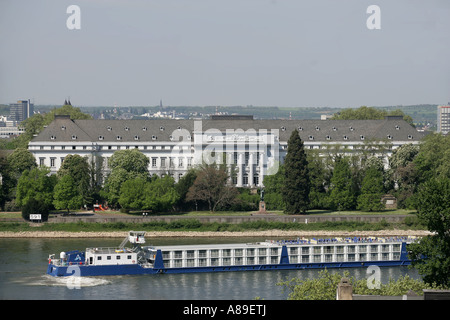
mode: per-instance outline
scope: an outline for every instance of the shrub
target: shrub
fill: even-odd
[[[29,221],[30,221],[30,215],[33,214],[40,214],[41,216],[41,220],[44,221],[48,221],[49,210],[47,205],[41,200],[37,200],[33,198],[30,198],[25,204],[22,209],[22,216],[24,220]]]

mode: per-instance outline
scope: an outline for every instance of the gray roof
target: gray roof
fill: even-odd
[[[255,120],[238,118],[234,120],[229,119],[223,120],[210,119],[206,120],[185,120],[163,119],[139,120],[71,120],[66,117],[56,117],[54,121],[43,130],[38,136],[33,138],[32,142],[64,142],[75,141],[98,142],[131,142],[136,143],[140,141],[170,141],[170,134],[179,129],[186,129],[193,137],[194,121],[200,121],[203,133],[209,129],[216,129],[224,133],[229,129],[246,131],[252,129],[258,131],[264,129],[268,130],[277,129],[279,133],[279,140],[283,142],[288,140],[293,130],[297,130],[300,134],[301,139],[306,142],[311,141],[310,136],[314,137],[312,141],[327,142],[361,141],[361,135],[366,140],[416,141],[421,140],[424,135],[406,122],[400,117],[387,117],[382,120]]]

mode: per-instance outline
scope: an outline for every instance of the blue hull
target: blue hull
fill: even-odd
[[[307,263],[285,264],[244,265],[235,266],[197,267],[173,268],[144,268],[137,264],[129,265],[93,266],[80,265],[64,266],[57,266],[50,264],[48,265],[47,274],[58,277],[69,276],[106,276],[129,275],[162,274],[162,273],[173,274],[190,273],[213,272],[242,271],[257,271],[280,270],[295,270],[314,269],[337,268],[344,268],[365,267],[373,265],[381,267],[398,266],[405,266],[410,264],[410,260],[401,260],[397,261],[379,261],[357,262],[343,262],[321,263]]]

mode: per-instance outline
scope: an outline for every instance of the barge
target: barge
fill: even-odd
[[[380,266],[401,266],[410,264],[407,251],[407,244],[419,240],[415,237],[355,237],[320,239],[313,238],[309,239],[301,238],[290,240],[268,240],[260,242],[232,244],[169,245],[165,246],[145,246],[145,231],[130,231],[128,235],[117,248],[88,248],[84,251],[75,251],[61,252],[59,258],[55,258],[55,254],[50,254],[48,263],[47,274],[57,277],[70,276],[95,276],[152,274],[209,272],[304,269],[323,268],[342,268],[361,267],[373,265]],[[131,247],[124,246],[129,242]]]

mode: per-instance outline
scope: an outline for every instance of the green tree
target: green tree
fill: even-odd
[[[385,110],[379,109],[372,107],[362,106],[356,109],[350,108],[344,109],[333,115],[332,120],[376,120],[383,119],[387,116],[402,116],[405,121],[412,125],[413,125],[413,120],[411,116],[404,114],[400,109],[394,110],[389,112]]]
[[[44,202],[49,208],[52,206],[53,198],[53,189],[57,182],[57,177],[54,175],[49,175],[51,169],[44,167],[34,168],[30,170],[25,170],[21,176],[18,181],[17,187],[16,198],[16,202],[18,206],[22,207],[32,198],[36,200]]]
[[[356,200],[354,192],[352,188],[353,181],[349,163],[347,159],[342,157],[336,157],[335,164],[332,177],[330,181],[330,185],[331,191],[329,197],[330,204],[333,209],[342,210],[349,210],[354,209],[356,204]]]
[[[83,198],[81,194],[79,194],[79,189],[77,185],[71,175],[66,175],[59,179],[58,183],[54,186],[54,198],[53,203],[56,209],[63,209],[68,211],[73,210],[79,209],[83,204]]]
[[[147,190],[147,185],[149,184],[148,180],[141,177],[137,177],[137,178],[125,181],[122,183],[120,191],[119,201],[118,201],[122,208],[139,210],[144,208],[144,205],[146,197]]]
[[[275,174],[265,176],[263,181],[264,185],[264,193],[265,191],[264,199],[267,209],[272,210],[285,210],[285,203],[283,199],[282,190],[284,183],[285,176],[284,169],[284,165],[279,165],[278,170]]]
[[[16,148],[12,153],[8,155],[7,159],[9,163],[10,168],[17,178],[21,175],[24,170],[29,170],[33,168],[37,167],[36,161],[34,157],[31,152],[24,148]]]
[[[417,213],[419,218],[426,224],[428,229],[433,234],[422,238],[419,242],[409,245],[408,249],[412,258],[412,266],[418,269],[419,273],[423,276],[425,282],[430,284],[435,283],[450,287],[450,186],[450,178],[442,176],[439,177],[431,179],[423,184],[420,188],[417,197]]]
[[[288,141],[288,151],[286,156],[284,165],[285,173],[284,185],[282,191],[283,199],[286,205],[285,213],[294,214],[305,213],[309,206],[309,201],[310,185],[308,163],[306,154],[304,150],[303,142],[300,138],[298,131],[294,130],[291,135]]]
[[[147,184],[145,191],[145,195],[144,204],[143,208],[155,212],[171,211],[179,199],[179,195],[175,188],[174,179],[170,176],[166,176],[161,178],[157,176],[153,178],[151,182]]]
[[[388,188],[390,188],[397,199],[398,208],[414,208],[414,194],[416,193],[418,184],[418,171],[414,160],[419,151],[419,147],[411,144],[405,144],[394,150],[389,160],[389,169],[387,173],[388,179]]]
[[[57,173],[57,177],[61,178],[66,176],[70,176],[84,204],[88,203],[92,205],[92,190],[90,186],[90,169],[87,157],[83,157],[79,155],[75,154],[71,155],[70,154],[66,156]]]
[[[311,183],[311,187],[309,196],[311,209],[325,209],[329,207],[327,189],[329,185],[330,175],[329,171],[324,161],[318,152],[315,152],[315,150],[312,150],[307,153],[308,157],[309,176]]]
[[[191,210],[193,207],[193,203],[192,201],[188,201],[186,200],[186,196],[189,190],[189,189],[193,184],[197,176],[197,170],[193,169],[190,169],[187,173],[183,175],[175,185],[176,190],[179,195],[179,200],[177,201],[177,205],[178,209],[183,210]]]
[[[122,184],[126,181],[137,178],[141,178],[145,180],[149,179],[148,165],[149,161],[148,157],[136,149],[129,149],[125,150],[121,150],[114,152],[110,159],[108,164],[111,170],[105,181],[103,192],[104,197],[108,199],[110,206],[115,206],[119,204],[120,193]]]
[[[380,211],[383,209],[383,205],[381,201],[381,198],[384,192],[384,185],[383,172],[378,167],[374,166],[370,166],[365,170],[365,174],[363,180],[361,189],[361,193],[358,197],[357,202],[359,210],[366,211]]]
[[[311,279],[305,279],[295,278],[281,282],[276,284],[283,287],[289,293],[287,300],[335,300],[337,287],[342,278],[346,278],[353,287],[353,294],[364,295],[399,296],[405,295],[411,290],[419,295],[423,294],[423,289],[436,289],[443,288],[442,286],[430,285],[419,280],[410,278],[409,275],[401,276],[396,280],[391,279],[385,284],[379,283],[373,288],[369,288],[367,284],[367,279],[356,280],[354,277],[350,277],[348,270],[342,273],[336,272],[331,273],[326,269],[319,272],[318,276]]]
[[[414,157],[414,162],[417,168],[419,177],[419,183],[423,183],[431,178],[441,176],[450,177],[450,135],[434,134],[430,134],[425,137],[420,145],[418,154]]]
[[[44,221],[48,221],[49,211],[48,206],[41,200],[37,200],[33,198],[30,198],[25,204],[22,209],[22,216],[24,220],[30,221],[30,215],[33,214],[40,214],[41,216],[41,220]]]

